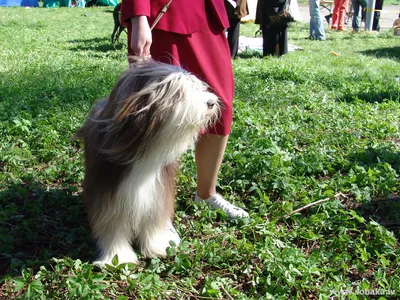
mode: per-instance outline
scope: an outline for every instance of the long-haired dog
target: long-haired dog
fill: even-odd
[[[178,67],[152,61],[135,66],[122,74],[108,98],[102,100],[94,107],[82,128],[77,132],[76,137],[84,140],[86,170],[83,189],[83,195],[92,232],[100,251],[100,256],[96,264],[103,265],[112,261],[113,257],[117,254],[120,263],[137,262],[137,257],[133,249],[133,245],[138,247],[143,256],[152,258],[152,255],[165,256],[169,242],[168,237],[164,234],[169,221],[173,217],[175,200],[174,181],[177,168],[177,160],[186,150],[194,145],[200,132],[215,122],[219,114],[219,102],[217,96],[208,90],[208,86],[193,75]]]

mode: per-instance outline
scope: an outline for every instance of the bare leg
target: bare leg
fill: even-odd
[[[247,212],[224,199],[222,196],[216,193],[216,185],[219,171],[222,161],[229,136],[222,136],[209,134],[201,136],[201,137],[196,146],[196,159],[198,180],[197,185],[197,193],[195,196],[195,202],[200,202],[205,201],[212,209],[220,209],[226,213],[229,218],[240,218],[250,216]]]
[[[203,199],[207,199],[212,195],[216,194],[216,185],[218,174],[222,161],[229,136],[222,136],[211,134],[206,134],[201,136],[196,146],[196,160],[198,181],[197,184],[197,195]]]

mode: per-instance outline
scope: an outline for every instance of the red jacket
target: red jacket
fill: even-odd
[[[205,3],[207,2],[210,7],[214,12],[223,28],[229,28],[229,23],[224,4],[224,0],[172,0],[169,8],[160,20],[155,28],[166,31],[182,34],[190,34],[199,30],[207,21]],[[129,19],[134,16],[143,15],[148,16],[149,24],[151,25],[162,7],[169,1],[167,0],[123,0],[121,5],[122,23],[126,26],[130,23]]]

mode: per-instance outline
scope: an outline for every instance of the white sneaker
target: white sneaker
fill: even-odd
[[[179,245],[181,240],[179,235],[175,229],[171,221],[168,221],[168,223],[165,230],[165,233],[168,238],[169,242],[170,241],[172,240],[176,245],[177,246]]]
[[[220,209],[225,212],[228,216],[230,218],[245,218],[250,217],[248,213],[242,209],[236,206],[224,199],[221,195],[217,194],[211,196],[207,199],[201,199],[196,192],[195,198],[195,202],[200,203],[204,200],[211,208],[216,209]]]

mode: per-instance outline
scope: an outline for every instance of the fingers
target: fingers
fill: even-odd
[[[149,58],[151,57],[150,52],[151,42],[147,42],[143,48],[143,50],[142,54],[145,58]]]

